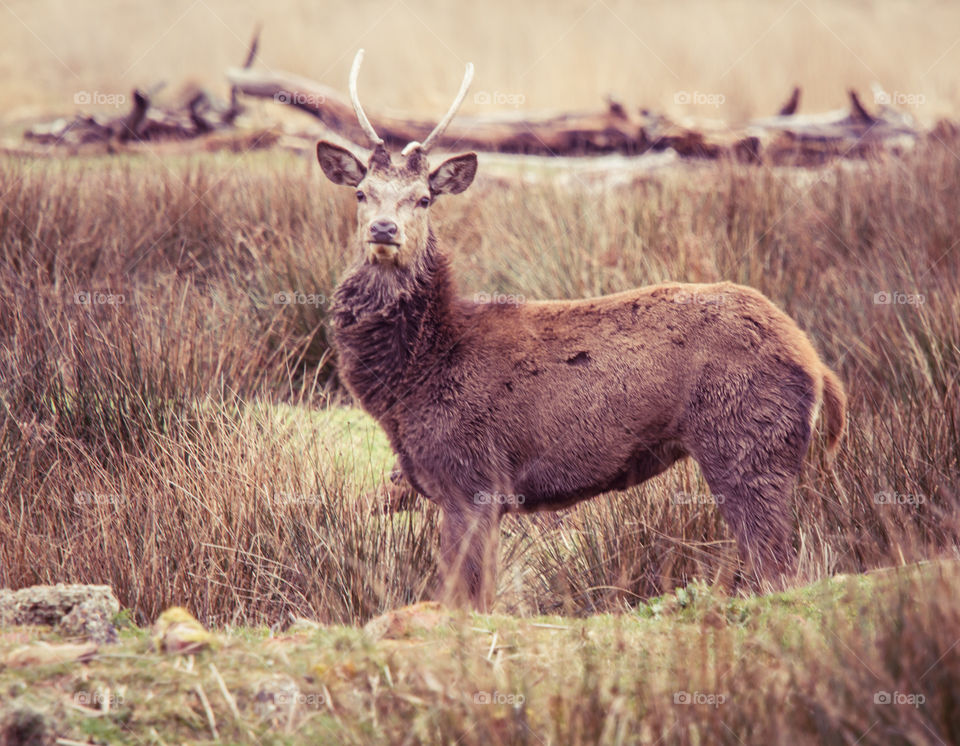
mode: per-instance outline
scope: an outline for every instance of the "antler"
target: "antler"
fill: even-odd
[[[467,63],[463,80],[456,98],[445,116],[422,143],[414,141],[404,147],[401,155],[406,155],[415,148],[419,148],[424,153],[428,151],[432,145],[443,133],[447,128],[458,110],[462,104],[473,78],[474,72],[474,67],[472,63]]]
[[[364,49],[359,49],[355,57],[351,70],[349,80],[349,89],[351,98],[359,123],[361,127],[369,138],[375,145],[382,145],[385,141],[378,136],[366,115],[360,103],[357,87],[357,81],[360,67],[363,59],[364,53]]]

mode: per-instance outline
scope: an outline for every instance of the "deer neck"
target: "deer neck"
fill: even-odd
[[[352,269],[335,291],[333,318],[335,344],[340,357],[340,374],[349,389],[374,416],[386,413],[409,388],[418,372],[446,348],[454,337],[450,317],[453,293],[448,260],[438,247],[431,230],[426,249],[411,268],[393,270],[363,262]]]

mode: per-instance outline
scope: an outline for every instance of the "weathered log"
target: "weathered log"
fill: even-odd
[[[127,117],[119,121],[116,136],[120,142],[126,142],[132,139],[139,139],[137,134],[141,127],[145,118],[150,105],[148,96],[139,90],[133,90],[133,97],[134,105]]]
[[[631,111],[609,96],[606,107],[597,111],[525,116],[518,113],[457,118],[436,142],[442,149],[548,156],[571,156],[615,153],[629,156],[672,150],[683,158],[712,159],[727,157],[744,162],[792,165],[812,165],[840,157],[864,157],[880,148],[899,147],[900,142],[913,141],[920,135],[909,116],[883,103],[890,98],[877,90],[878,112],[871,113],[853,90],[849,92],[850,109],[811,115],[798,113],[802,89],[795,87],[777,116],[755,120],[740,128],[684,126],[650,110]],[[81,115],[36,126],[24,133],[27,139],[44,144],[77,146],[93,143],[127,143],[140,141],[185,140],[227,131],[226,137],[245,143],[248,138],[235,130],[236,119],[242,110],[241,95],[270,100],[294,107],[315,117],[336,135],[361,146],[368,143],[349,99],[337,90],[313,80],[287,73],[253,70],[261,36],[259,28],[254,33],[242,67],[229,70],[230,103],[220,102],[204,90],[192,90],[171,107],[156,104],[153,91],[133,91],[131,110],[120,117],[106,118]],[[389,147],[399,150],[411,141],[423,141],[434,128],[434,121],[373,114],[373,126]],[[259,147],[278,138],[261,131],[252,141]]]
[[[471,149],[490,152],[556,155],[617,152],[634,155],[650,149],[652,139],[647,135],[642,119],[629,117],[621,105],[613,100],[605,111],[524,118],[513,115],[490,117],[457,117],[437,142],[437,147],[444,149]],[[326,127],[352,142],[363,143],[366,139],[348,98],[332,87],[293,74],[246,69],[232,69],[226,74],[230,85],[245,95],[267,99],[299,109],[319,119]],[[420,141],[432,131],[435,123],[431,121],[376,115],[371,117],[372,125],[390,148],[401,148],[411,141]]]
[[[787,102],[782,106],[778,113],[779,116],[789,116],[795,114],[798,109],[800,100],[801,90],[799,86],[793,88],[793,90],[791,95]]]
[[[164,85],[157,85],[149,91],[136,90],[132,91],[132,106],[128,113],[119,117],[107,118],[95,116],[79,115],[72,120],[59,120],[48,125],[38,125],[23,133],[26,139],[46,145],[62,145],[75,146],[102,143],[109,147],[115,142],[123,144],[139,141],[186,140],[233,127],[236,118],[242,111],[237,90],[233,88],[229,105],[218,101],[206,91],[194,90],[173,107],[158,105],[152,99]],[[254,33],[244,64],[246,68],[254,63],[259,42],[259,28]]]
[[[798,140],[823,142],[876,143],[880,141],[903,136],[916,137],[920,134],[907,116],[889,107],[879,107],[877,114],[870,113],[854,90],[848,92],[850,108],[814,114],[799,114],[789,103],[799,102],[799,89],[795,89],[794,95],[783,109],[793,108],[793,112],[787,115],[781,114],[777,116],[752,120],[747,128],[757,132],[771,133],[775,135],[785,134]]]
[[[239,92],[235,86],[232,86],[230,93],[230,104],[228,109],[223,113],[222,120],[226,126],[232,126],[237,116],[242,113],[243,108],[239,100]],[[259,47],[259,41],[262,27],[258,25],[254,30],[247,56],[243,64],[241,69],[247,69],[251,68],[255,60]]]
[[[875,124],[878,120],[870,114],[861,102],[855,90],[851,89],[847,92],[851,103],[851,117],[857,121],[864,124],[871,125]]]
[[[671,148],[683,157],[712,159],[728,155],[744,162],[802,162],[819,163],[836,156],[862,157],[891,137],[914,136],[918,133],[889,111],[873,116],[851,90],[850,109],[815,115],[797,114],[802,90],[796,86],[777,116],[755,121],[741,132],[721,131],[703,132],[679,126],[665,117],[645,111],[633,115],[611,98],[605,111],[522,118],[516,115],[484,117],[458,117],[439,140],[438,146],[445,149],[469,149],[490,152],[564,156],[615,153],[634,155]],[[341,92],[313,80],[286,73],[234,68],[227,75],[232,87],[245,95],[272,100],[295,107],[319,119],[329,130],[354,143],[367,142],[350,102]],[[397,149],[414,140],[419,141],[433,128],[429,121],[372,114],[373,127],[389,147]]]

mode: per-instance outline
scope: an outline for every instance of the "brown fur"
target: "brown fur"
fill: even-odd
[[[818,407],[824,405],[828,446],[834,449],[844,427],[844,394],[838,378],[824,366],[805,334],[768,299],[755,290],[730,283],[703,285],[668,283],[585,300],[487,304],[461,299],[454,291],[447,258],[437,246],[424,210],[406,209],[415,196],[463,191],[474,176],[463,156],[449,160],[428,176],[424,155],[416,151],[399,167],[338,161],[353,155],[322,142],[317,151],[330,178],[345,173],[364,173],[354,185],[385,197],[360,205],[356,261],[335,291],[334,326],[341,378],[360,403],[386,430],[404,473],[416,489],[443,509],[442,558],[447,597],[486,608],[492,597],[499,518],[506,512],[557,509],[611,490],[621,490],[660,474],[681,458],[692,455],[700,467],[749,564],[769,579],[793,572],[795,557],[790,535],[792,490],[804,461]],[[403,226],[404,243],[389,255],[369,246],[368,223],[384,215],[411,221]]]

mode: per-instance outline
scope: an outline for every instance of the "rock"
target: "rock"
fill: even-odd
[[[440,603],[431,601],[419,603],[399,609],[390,611],[369,621],[364,627],[365,632],[375,639],[397,639],[408,637],[415,632],[428,631],[442,625],[448,625],[452,620],[454,614]]]
[[[0,589],[0,627],[10,626],[14,625],[14,617],[15,595],[13,591],[8,589]]]
[[[287,630],[288,633],[295,634],[303,634],[315,632],[324,629],[325,625],[310,619],[299,617],[294,617],[291,625]]]
[[[108,608],[100,599],[90,598],[73,607],[60,621],[57,630],[65,636],[85,638],[101,644],[115,642],[117,638],[117,632],[112,622],[113,617],[116,612],[108,613]]]
[[[100,642],[110,642],[116,639],[116,632],[111,621],[119,611],[120,605],[109,586],[56,584],[34,586],[14,591],[6,589],[0,590],[0,626],[27,625],[40,625],[53,627],[64,635],[84,637]]]
[[[210,646],[213,642],[214,638],[188,611],[180,607],[173,607],[163,612],[154,624],[152,639],[155,647],[158,651],[186,655],[196,653]]]

